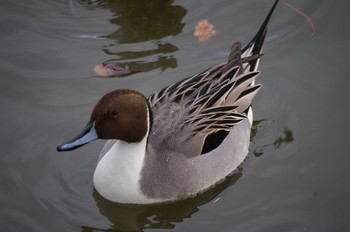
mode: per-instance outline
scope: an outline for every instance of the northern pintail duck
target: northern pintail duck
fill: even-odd
[[[276,1],[259,30],[251,42],[242,49],[239,41],[233,44],[227,63],[223,63],[210,68],[198,74],[178,82],[163,89],[147,98],[137,91],[125,89],[117,90],[108,93],[100,99],[93,110],[89,121],[86,127],[80,135],[58,146],[57,151],[67,151],[75,149],[97,139],[108,139],[101,152],[93,178],[95,189],[105,198],[114,202],[132,204],[149,204],[176,201],[192,197],[208,189],[223,180],[241,164],[247,155],[250,142],[250,132],[252,124],[252,116],[251,101],[262,86],[254,83],[259,73],[257,69],[267,28],[268,22],[278,1]]]

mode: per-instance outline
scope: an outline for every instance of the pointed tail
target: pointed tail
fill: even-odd
[[[276,0],[274,4],[260,27],[258,31],[251,41],[242,49],[242,59],[247,58],[248,62],[247,61],[247,65],[243,65],[245,70],[248,68],[250,69],[246,71],[256,71],[258,67],[265,38],[267,31],[267,26],[270,19],[279,1],[280,0]],[[251,59],[248,58],[251,57]]]

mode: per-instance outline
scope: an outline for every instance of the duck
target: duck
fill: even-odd
[[[93,109],[87,125],[79,135],[57,146],[57,151],[71,151],[98,139],[107,140],[99,155],[97,164],[93,177],[93,184],[98,193],[106,199],[115,203],[138,205],[161,204],[179,201],[194,197],[206,191],[221,182],[238,168],[246,158],[250,143],[250,133],[253,121],[252,100],[263,85],[254,83],[259,73],[258,68],[269,20],[279,0],[276,0],[255,36],[246,46],[242,47],[240,42],[235,42],[232,46],[227,62],[216,65],[201,72],[164,88],[146,98],[142,93],[129,89],[118,89],[104,95],[97,103]]]

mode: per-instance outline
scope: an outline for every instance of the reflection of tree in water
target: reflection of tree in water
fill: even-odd
[[[109,10],[114,13],[115,17],[109,20],[113,24],[119,26],[116,31],[104,36],[106,38],[111,39],[117,42],[106,46],[103,50],[106,54],[116,56],[119,58],[109,60],[108,62],[117,62],[122,66],[127,66],[135,71],[147,71],[159,68],[163,70],[170,67],[173,68],[177,66],[177,60],[171,55],[179,48],[169,43],[158,41],[167,36],[173,36],[181,33],[185,23],[181,22],[187,11],[181,6],[172,5],[173,0],[151,0],[147,1],[141,0],[100,0],[96,1],[86,0],[80,0],[81,3],[89,5],[98,6]],[[138,51],[134,52],[126,51],[122,52],[113,50],[119,50],[118,44],[125,44],[145,42],[146,41],[155,41],[155,47],[144,51]],[[157,60],[150,62],[146,62],[140,58],[158,54]],[[132,60],[126,62],[126,60]]]
[[[121,28],[105,37],[115,39],[120,43],[133,43],[160,39],[166,36],[180,34],[184,25],[181,21],[186,13],[186,10],[180,6],[171,5],[173,1],[171,0],[155,0],[151,1],[137,0],[123,0],[125,1],[102,0],[101,2],[105,8],[109,9],[118,16],[110,20],[110,22],[119,26]]]
[[[287,144],[293,142],[294,140],[293,131],[288,128],[284,128],[281,135],[277,138],[270,144],[263,145],[262,147],[268,147],[272,145],[273,145],[275,149],[279,149],[282,144]],[[261,124],[266,120],[257,120],[253,122],[253,124],[251,132],[251,140],[255,139],[254,138],[258,133],[259,129],[261,126]],[[261,148],[254,150],[254,155],[257,157],[261,156],[264,153]]]
[[[173,45],[168,43],[163,43],[158,42],[154,44],[158,47],[153,49],[141,51],[134,51],[114,52],[110,51],[110,46],[105,46],[103,50],[108,55],[118,56],[119,58],[107,60],[103,63],[113,63],[117,62],[121,66],[129,69],[135,72],[141,72],[148,71],[159,68],[163,71],[167,68],[174,68],[177,66],[177,62],[175,58],[171,54],[179,49]],[[158,53],[157,60],[151,62],[135,61],[126,62],[124,61],[130,59],[134,60],[149,56],[156,55]],[[113,47],[116,45],[110,45]]]

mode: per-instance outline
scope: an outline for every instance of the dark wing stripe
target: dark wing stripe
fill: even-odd
[[[238,100],[243,97],[261,88],[261,85],[254,85],[256,86],[252,86],[248,88],[241,93],[237,99]]]
[[[221,87],[218,92],[214,94],[210,99],[206,106],[208,108],[212,107],[217,101],[221,99],[222,96],[228,94],[228,93],[230,89],[234,84],[234,82],[230,83],[229,83],[226,85]]]
[[[222,75],[223,77],[219,79],[227,79],[232,80],[230,79],[235,79],[235,78],[241,69],[240,66],[236,66],[223,73]]]
[[[255,77],[261,73],[259,72],[255,71],[257,72],[251,72],[244,75],[236,81],[236,83],[235,88],[239,86],[244,82],[250,79]]]

